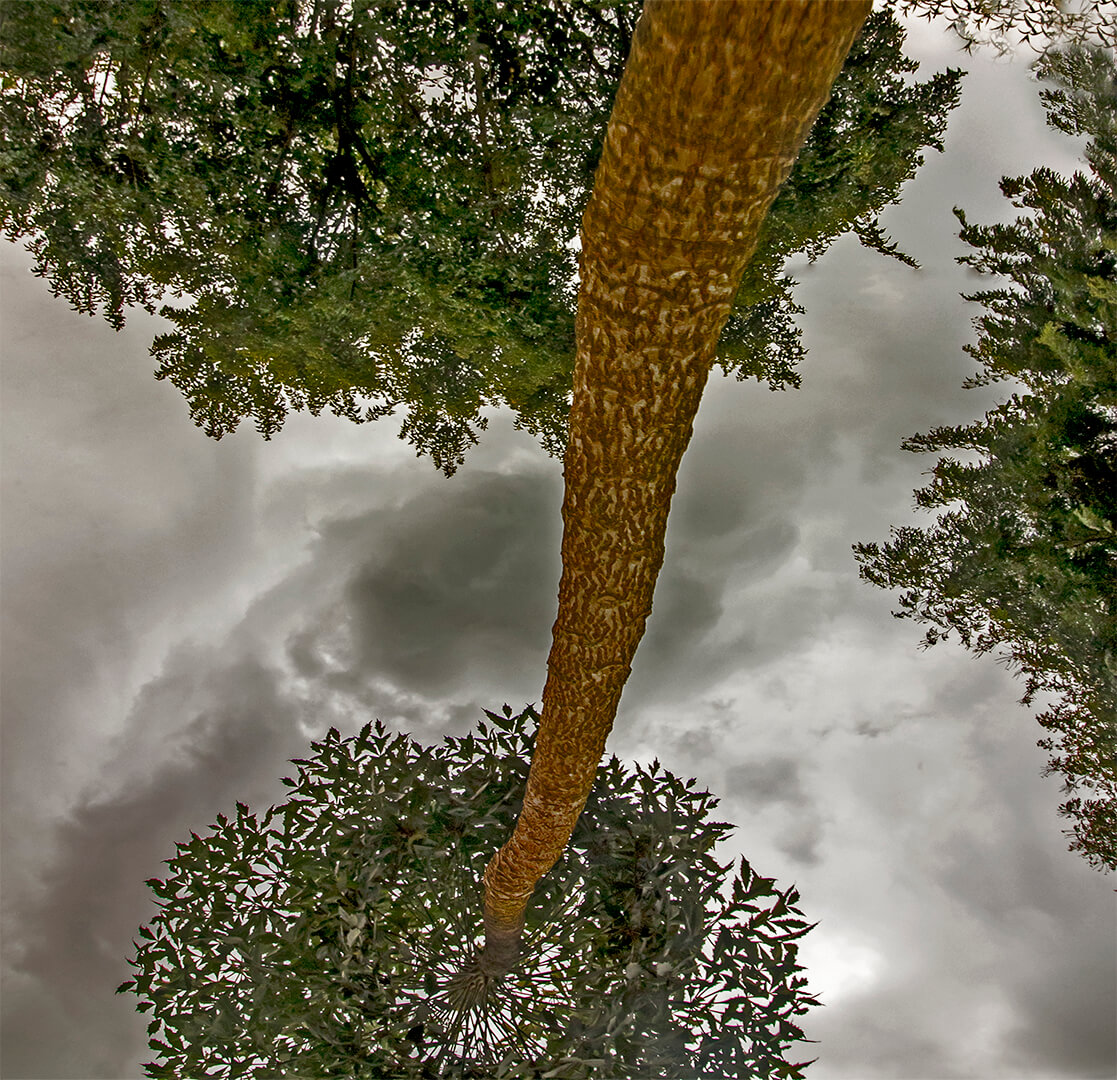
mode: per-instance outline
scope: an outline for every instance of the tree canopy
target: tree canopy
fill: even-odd
[[[980,273],[1006,278],[1009,285],[968,296],[986,309],[975,321],[980,338],[966,350],[983,365],[969,386],[1007,382],[1015,392],[973,424],[939,428],[906,440],[904,448],[917,452],[960,451],[977,460],[942,457],[932,470],[933,481],[915,495],[917,506],[939,513],[932,526],[895,528],[890,543],[855,545],[863,577],[883,587],[903,589],[898,615],[927,624],[926,645],[952,635],[977,653],[995,652],[1026,679],[1025,704],[1041,694],[1054,696],[1038,721],[1053,734],[1039,744],[1054,752],[1047,770],[1063,774],[1070,797],[1061,809],[1073,822],[1071,846],[1098,867],[1117,869],[1117,300],[1117,66],[1110,52],[1080,48],[1046,54],[1037,71],[1055,84],[1041,92],[1051,125],[1067,134],[1088,136],[1088,171],[1067,179],[1046,168],[1001,183],[1005,196],[1031,216],[988,228],[970,224],[960,210],[961,238],[976,250],[959,260]]]
[[[288,801],[258,816],[239,803],[235,819],[220,815],[208,834],[178,845],[165,878],[149,881],[160,911],[139,933],[132,978],[119,987],[140,997],[139,1010],[151,1013],[151,1077],[558,1077],[583,1078],[803,1076],[786,1051],[802,1035],[796,1021],[813,1003],[797,960],[797,941],[811,929],[796,907],[799,894],[760,876],[743,859],[736,875],[710,853],[731,827],[709,817],[718,800],[652,763],[650,769],[607,761],[565,856],[535,895],[520,965],[491,990],[483,1010],[470,1008],[470,987],[452,979],[469,957],[481,928],[480,872],[510,829],[522,799],[537,717],[529,707],[515,717],[507,706],[467,735],[426,747],[377,723],[346,739],[332,729],[297,766]]]
[[[639,0],[509,3],[490,0],[407,2],[261,0],[38,0],[0,6],[0,219],[10,239],[27,238],[38,271],[74,307],[122,326],[128,305],[162,313],[174,326],[153,343],[158,375],[183,391],[195,422],[218,438],[249,418],[267,438],[293,409],[330,410],[359,422],[403,410],[402,435],[449,475],[476,439],[485,405],[507,405],[553,454],[563,449],[573,365],[577,222],[587,202],[605,126],[639,9]],[[785,261],[798,252],[814,257],[847,231],[886,254],[900,255],[877,222],[931,146],[940,149],[947,116],[957,101],[960,74],[952,70],[917,83],[893,17],[872,15],[777,202],[724,334],[718,359],[725,373],[767,380],[774,389],[799,383],[795,365],[803,353]]]

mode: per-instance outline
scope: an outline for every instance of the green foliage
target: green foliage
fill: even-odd
[[[358,422],[405,410],[402,435],[449,475],[478,436],[484,406],[505,404],[552,453],[562,451],[573,363],[577,233],[640,0],[515,3],[481,0],[406,2],[263,0],[32,0],[0,8],[0,219],[10,239],[27,237],[40,274],[77,309],[122,325],[129,304],[160,312],[175,325],[153,343],[158,372],[185,393],[194,421],[218,438],[249,417],[266,438],[279,429],[290,409],[329,410]],[[918,167],[924,146],[940,147],[946,116],[957,101],[957,71],[911,83],[900,30],[888,14],[871,16],[777,204],[722,341],[720,362],[727,373],[767,380],[774,389],[799,384],[795,366],[803,353],[785,260],[799,252],[814,258],[845,231],[892,255],[876,219]]]
[[[958,210],[962,239],[977,250],[959,260],[982,274],[1006,277],[1011,286],[968,296],[987,311],[975,321],[980,339],[966,350],[984,366],[967,386],[1012,379],[1019,390],[975,423],[912,437],[903,446],[916,452],[963,451],[977,457],[975,462],[943,456],[933,468],[931,484],[916,493],[917,506],[940,513],[932,527],[894,529],[891,543],[855,545],[864,578],[885,588],[903,588],[898,615],[927,624],[927,646],[952,633],[977,654],[994,651],[1026,678],[1025,703],[1042,691],[1057,698],[1038,720],[1054,734],[1039,744],[1055,752],[1048,770],[1064,774],[1070,799],[1061,808],[1074,822],[1071,846],[1101,868],[1117,867],[1117,353],[1117,70],[1111,53],[1079,49],[1046,55],[1038,72],[1058,85],[1041,92],[1053,127],[1091,139],[1085,154],[1091,171],[1066,179],[1045,168],[1001,184],[1012,204],[1033,214],[1010,225],[972,226]]]
[[[37,0],[4,8],[0,123],[10,135],[1,164],[4,224],[11,237],[28,235],[42,275],[80,311],[101,311],[118,326],[129,303],[154,311],[166,292],[195,302],[160,309],[176,326],[153,344],[159,373],[184,389],[195,420],[216,437],[250,416],[265,435],[275,433],[290,408],[329,409],[359,420],[407,406],[405,433],[447,470],[460,459],[485,400],[507,400],[542,436],[560,429],[573,335],[568,239],[574,215],[567,192],[588,189],[594,163],[591,131],[603,129],[627,46],[631,8],[602,11],[592,3],[511,5],[486,0],[386,3],[209,2],[205,0]]]
[[[803,1066],[786,1061],[783,1051],[802,1036],[795,1020],[813,1003],[796,959],[797,942],[810,928],[796,908],[796,890],[780,891],[743,862],[732,882],[710,852],[730,827],[708,818],[717,800],[657,766],[624,768],[615,757],[604,766],[564,858],[539,885],[529,910],[522,960],[475,1011],[454,1010],[446,983],[468,960],[481,931],[481,872],[514,823],[526,778],[537,716],[530,708],[515,717],[507,706],[470,734],[428,747],[371,725],[345,740],[333,729],[299,765],[289,800],[258,817],[239,803],[235,820],[220,816],[210,835],[179,844],[165,880],[150,880],[160,911],[140,932],[132,979],[123,985],[153,1017],[148,1031],[159,1061],[146,1066],[152,1077],[617,1077],[799,1077]]]

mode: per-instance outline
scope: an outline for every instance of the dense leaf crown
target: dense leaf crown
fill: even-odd
[[[1074,820],[1071,846],[1100,868],[1117,869],[1117,324],[1117,65],[1111,52],[1079,48],[1045,55],[1038,73],[1055,84],[1041,92],[1052,127],[1091,139],[1084,153],[1090,170],[1067,179],[1046,168],[1001,183],[1003,194],[1032,215],[991,227],[971,225],[960,210],[961,238],[976,250],[959,260],[982,274],[1006,277],[1010,285],[968,296],[986,309],[975,321],[980,336],[967,350],[983,367],[968,386],[1010,381],[1017,391],[974,424],[936,429],[905,441],[905,448],[917,452],[964,451],[977,461],[943,456],[933,468],[931,484],[916,493],[917,506],[939,512],[933,526],[894,528],[891,543],[856,545],[863,577],[881,586],[903,588],[898,615],[927,623],[926,645],[952,633],[977,653],[994,651],[1026,678],[1025,703],[1041,692],[1055,695],[1055,703],[1038,717],[1054,735],[1039,744],[1054,751],[1048,771],[1063,773],[1071,797],[1061,809]]]
[[[249,417],[266,437],[278,430],[290,409],[329,410],[359,422],[404,409],[402,435],[449,475],[475,440],[485,405],[507,404],[552,453],[562,451],[574,353],[576,237],[640,2],[459,0],[319,0],[34,0],[0,8],[0,219],[9,238],[27,238],[39,273],[80,312],[101,313],[119,328],[129,304],[161,312],[174,326],[153,343],[158,372],[184,392],[196,423],[218,438]],[[797,252],[816,257],[843,232],[897,256],[876,220],[942,135],[958,94],[958,71],[914,83],[895,20],[880,12],[870,18],[773,212],[723,340],[719,361],[726,373],[767,380],[774,389],[799,384],[795,366],[803,352],[785,261]]]
[[[236,818],[219,817],[210,834],[179,844],[165,880],[151,880],[160,911],[140,932],[132,978],[119,989],[138,994],[158,1060],[146,1066],[153,1077],[616,1077],[800,1077],[803,1065],[786,1060],[786,1049],[802,1036],[796,1020],[813,1003],[797,960],[797,942],[810,928],[798,910],[795,889],[781,891],[742,861],[736,877],[710,853],[731,827],[708,818],[717,800],[659,767],[624,767],[614,756],[602,769],[565,857],[540,884],[528,914],[524,957],[516,970],[493,988],[481,1009],[458,1011],[445,989],[480,935],[480,871],[516,820],[534,740],[535,713],[504,708],[465,736],[425,747],[376,723],[345,739],[332,729],[290,779],[291,799],[259,816],[238,803]]]

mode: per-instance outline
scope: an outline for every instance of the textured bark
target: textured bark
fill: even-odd
[[[497,975],[513,964],[528,900],[537,881],[560,857],[588,796],[651,605],[675,481],[718,340],[768,208],[791,166],[871,5],[863,0],[647,0],[613,110],[592,196],[583,219],[574,392],[564,473],[562,575],[540,723],[523,808],[512,837],[490,862],[485,874],[486,971]]]

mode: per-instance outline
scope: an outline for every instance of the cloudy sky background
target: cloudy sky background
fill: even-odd
[[[897,449],[906,434],[978,416],[999,394],[959,388],[974,363],[960,351],[977,310],[957,297],[976,282],[951,260],[962,251],[949,208],[960,204],[977,223],[1013,217],[996,181],[1045,163],[1070,172],[1080,146],[1046,127],[1026,59],[964,58],[940,28],[913,23],[911,49],[929,72],[953,64],[971,68],[943,155],[934,155],[885,222],[924,268],[917,273],[844,240],[814,267],[797,266],[809,354],[802,390],[783,394],[713,376],[681,474],[655,606],[609,747],[623,758],[659,759],[723,797],[719,815],[740,825],[722,855],[746,854],[762,873],[799,886],[807,916],[821,923],[802,946],[813,987],[827,1004],[807,1018],[815,1080],[1074,1080],[1115,1075],[1114,884],[1064,849],[1057,779],[1043,779],[1038,728],[1003,667],[947,644],[920,653],[918,628],[889,617],[895,599],[859,582],[849,545],[914,519],[910,494],[930,462]],[[561,468],[499,414],[456,477],[447,480],[397,439],[392,420],[360,428],[332,417],[295,417],[270,444],[248,429],[216,444],[191,425],[177,390],[152,379],[148,346],[160,320],[136,313],[120,335],[51,298],[18,246],[3,249],[3,527],[4,1077],[133,1078],[150,1055],[132,997],[114,997],[136,927],[154,913],[144,884],[191,829],[201,831],[239,798],[259,810],[284,798],[285,763],[333,724],[349,732],[375,716],[426,741],[465,731],[486,707],[539,701],[559,573]]]

